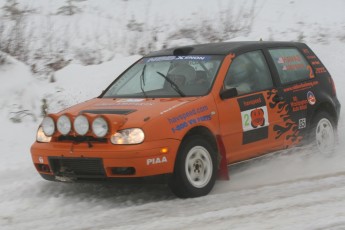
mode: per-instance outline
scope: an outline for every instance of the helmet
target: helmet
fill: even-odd
[[[184,78],[184,82],[182,82],[186,85],[190,85],[193,84],[196,78],[196,72],[194,68],[187,64],[180,64],[176,66],[169,71],[167,76],[171,78],[179,76],[181,77],[182,75]],[[173,78],[172,80],[174,80]]]
[[[229,73],[228,72],[229,78],[227,84],[235,85],[240,84],[244,82],[248,82],[249,84],[251,76],[254,72],[253,66],[249,63],[239,59],[235,59],[230,68]],[[237,62],[235,61],[238,60]]]

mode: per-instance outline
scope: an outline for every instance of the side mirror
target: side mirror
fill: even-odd
[[[223,100],[231,98],[238,96],[238,93],[236,88],[229,88],[231,89],[226,89],[221,91],[220,94],[221,99]]]

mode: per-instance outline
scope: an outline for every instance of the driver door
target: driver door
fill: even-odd
[[[218,104],[218,112],[220,120],[220,129],[227,155],[227,161],[231,163],[248,159],[265,153],[279,147],[280,145],[279,141],[275,141],[275,134],[273,130],[274,125],[280,123],[280,117],[273,114],[274,112],[271,106],[271,98],[274,92],[272,78],[265,58],[261,50],[244,53],[237,56],[232,62],[225,78],[223,88],[226,89],[236,88],[237,92],[237,96],[230,98],[221,100]]]

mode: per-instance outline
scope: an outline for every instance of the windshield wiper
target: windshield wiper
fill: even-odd
[[[161,72],[157,71],[158,74],[163,77],[166,81],[170,83],[172,88],[182,97],[185,97],[186,96],[179,88],[177,84],[163,74]]]
[[[143,87],[144,85],[145,87],[145,74],[144,76],[146,68],[146,64],[145,64],[141,73],[140,78],[140,85],[141,91],[142,91],[145,98],[148,98],[148,96],[147,96]]]

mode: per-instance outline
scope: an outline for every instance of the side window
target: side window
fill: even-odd
[[[271,75],[265,59],[261,51],[254,51],[239,55],[239,56],[234,59],[226,76],[224,84],[225,89],[233,88],[237,89],[239,95],[263,90],[268,89],[273,87]]]
[[[306,60],[296,48],[284,48],[280,49],[270,49],[269,52],[273,59],[275,65],[278,71],[279,77],[282,84],[286,84],[298,81],[306,80],[313,77],[314,75],[311,68]]]

